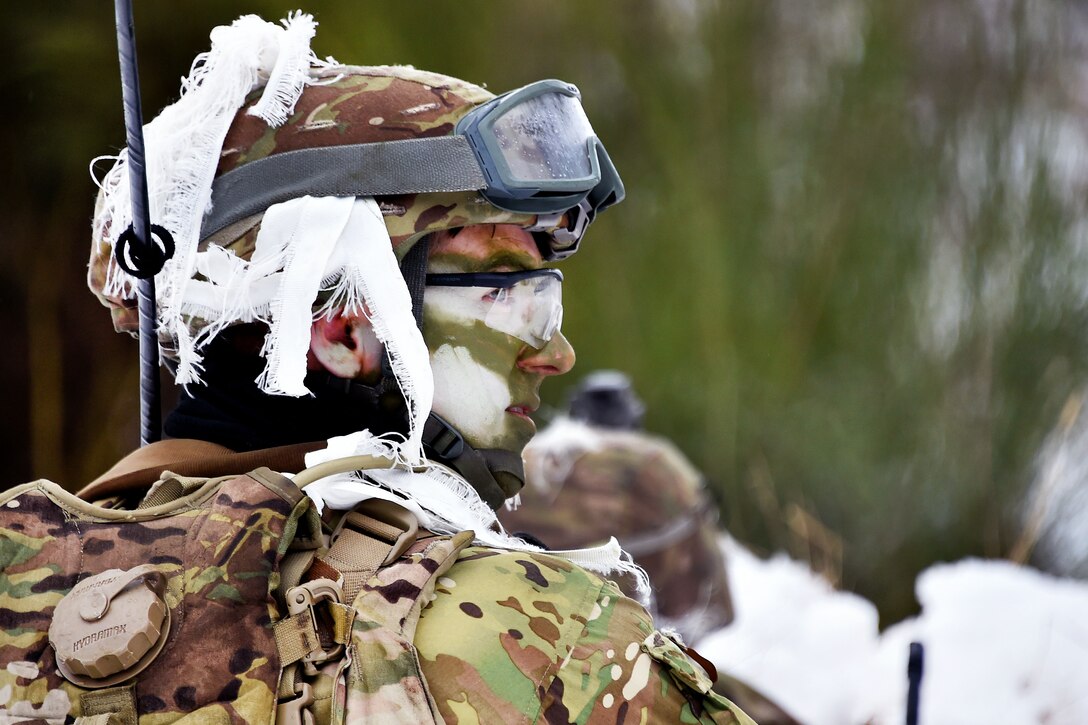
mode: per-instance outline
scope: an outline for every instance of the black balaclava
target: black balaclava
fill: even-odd
[[[164,430],[167,436],[174,438],[192,438],[214,442],[239,452],[305,442],[319,441],[365,429],[387,432],[403,428],[403,415],[382,415],[374,398],[352,401],[351,392],[331,390],[321,379],[321,372],[307,376],[307,385],[316,395],[299,398],[267,394],[255,382],[264,367],[265,360],[257,353],[265,329],[256,325],[243,325],[224,331],[205,350],[202,378],[204,384],[187,386],[180,391],[178,404],[165,420]]]

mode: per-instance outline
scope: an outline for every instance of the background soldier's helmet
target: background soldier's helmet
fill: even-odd
[[[572,391],[569,397],[568,410],[571,418],[593,425],[609,428],[631,430],[641,428],[645,410],[645,406],[634,390],[629,378],[621,372],[613,370],[600,370],[587,375]]]
[[[252,92],[245,106],[238,110],[223,145],[216,177],[260,159],[294,150],[448,136],[459,119],[478,105],[494,98],[493,94],[476,85],[452,77],[401,66],[335,66],[311,72],[318,82],[305,87],[287,121],[276,128],[246,111],[258,101],[261,88]],[[376,196],[398,258],[403,259],[415,243],[428,233],[475,224],[510,223],[532,228],[539,222],[537,214],[502,210],[487,201],[480,192],[449,192]],[[112,311],[116,330],[133,332],[139,327],[135,299],[107,292],[107,274],[116,273],[111,244],[103,237],[110,232],[107,225],[93,243],[89,269],[89,286]],[[262,217],[259,212],[201,240],[201,248],[218,244],[245,260],[251,256]],[[547,245],[549,229],[533,231],[542,247]],[[551,229],[562,229],[569,221],[559,218]]]
[[[613,535],[647,572],[656,601],[655,617],[679,630],[690,642],[730,622],[734,616],[723,557],[718,542],[716,510],[706,494],[701,476],[672,443],[639,431],[610,430],[561,419],[545,430],[524,449],[526,484],[521,493],[522,503],[515,511],[500,510],[500,519],[510,532],[528,532],[553,549],[577,548],[602,543]]]

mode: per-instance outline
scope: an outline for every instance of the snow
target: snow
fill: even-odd
[[[854,722],[859,699],[851,684],[863,679],[878,650],[878,614],[876,608],[861,596],[835,591],[827,581],[781,553],[765,562],[726,536],[722,541],[727,563],[736,616],[733,624],[702,639],[696,648],[719,668],[755,687],[796,717],[818,725]]]
[[[915,587],[922,614],[889,628],[882,636],[877,633],[877,613],[872,604],[857,595],[837,591],[803,565],[780,554],[763,561],[727,537],[724,541],[737,616],[732,626],[707,636],[696,646],[721,669],[761,690],[803,722],[815,725],[899,725],[905,722],[906,664],[910,641],[925,644],[925,665],[919,725],[989,725],[993,723],[1082,725],[1088,721],[1088,582],[1053,577],[1006,561],[969,560],[932,566],[920,575]]]
[[[1002,722],[1022,724],[1084,725],[1088,720],[1088,583],[1055,577],[1004,561],[966,560],[952,564],[935,565],[921,574],[916,582],[916,595],[923,608],[921,615],[886,630],[873,671],[872,705],[873,725],[898,725],[903,722],[906,653],[910,640],[921,641],[927,650],[922,686],[920,725],[967,725]]]

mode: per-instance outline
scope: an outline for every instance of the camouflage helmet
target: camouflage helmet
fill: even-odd
[[[499,519],[511,532],[529,534],[556,549],[578,548],[605,542],[612,535],[648,574],[656,605],[656,616],[692,640],[733,620],[733,609],[722,551],[718,543],[717,512],[706,491],[702,476],[679,450],[666,439],[640,431],[607,429],[560,417],[533,439],[524,450],[525,486],[520,493],[521,505],[514,510],[499,511]]]
[[[237,111],[223,143],[215,178],[259,160],[297,150],[448,136],[465,113],[496,97],[482,87],[453,77],[402,66],[333,66],[315,69],[285,123],[274,127],[250,112],[261,97],[261,87],[251,92],[245,105]],[[496,207],[477,191],[376,196],[397,257],[401,259],[426,234],[476,224],[514,224],[530,229],[543,248],[557,231],[565,231],[569,222],[565,215],[546,218],[535,213],[511,211]],[[108,289],[107,278],[117,272],[108,223],[98,230],[93,242],[88,277],[89,287],[112,312],[115,330],[133,333],[138,329],[137,301],[129,289],[124,295]],[[252,254],[263,214],[258,212],[201,237],[201,249],[215,244],[246,260]]]

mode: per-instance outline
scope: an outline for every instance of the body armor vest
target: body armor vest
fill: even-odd
[[[245,475],[196,480],[165,473],[135,510],[89,504],[47,480],[26,484],[0,495],[0,721],[98,724],[192,722],[300,723],[357,721],[443,722],[426,688],[412,641],[419,615],[435,584],[474,535],[438,536],[417,530],[409,512],[387,503],[367,504],[343,517],[332,540],[307,498],[293,482],[265,468]]]

